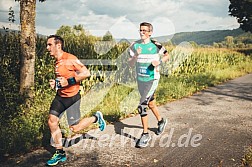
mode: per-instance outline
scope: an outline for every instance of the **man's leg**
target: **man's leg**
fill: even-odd
[[[143,127],[143,133],[148,133],[148,115],[141,117],[141,119]]]
[[[73,97],[72,98],[73,101],[70,104],[72,105],[66,110],[68,125],[70,126],[78,124],[80,120],[81,116],[80,107],[81,100],[81,96],[79,93]]]
[[[48,124],[49,126],[52,138],[55,144],[55,148],[57,149],[61,149],[63,148],[62,143],[62,134],[58,124],[59,122],[59,118],[57,116],[50,114],[49,115]]]
[[[96,118],[95,116],[91,116],[93,117],[83,118],[78,124],[70,126],[70,128],[73,132],[77,132],[89,126],[93,123],[96,122]]]
[[[80,120],[81,116],[80,109],[76,109],[76,106],[75,108],[73,104],[73,108],[72,106],[70,107],[66,110],[68,125],[70,126],[78,124]]]
[[[143,132],[140,138],[136,144],[136,147],[141,147],[139,148],[146,147],[147,147],[151,138],[150,134],[148,132],[148,123],[147,106],[146,101],[144,102],[140,104],[139,103],[138,110],[139,114],[141,118],[143,128]]]
[[[65,151],[63,149],[62,138],[62,134],[59,125],[59,119],[61,114],[65,111],[64,102],[66,99],[61,98],[59,95],[56,95],[50,107],[48,122],[48,125],[50,129],[51,135],[52,138],[54,142],[54,146],[56,150],[54,154],[51,159],[47,161],[47,165],[52,166],[52,165],[56,165],[60,162],[63,162],[67,160]]]
[[[158,121],[161,121],[162,118],[161,117],[156,104],[155,101],[156,100],[153,100],[149,102],[148,105],[148,106],[151,110],[155,116]]]
[[[141,119],[143,127],[143,132],[141,137],[137,143],[136,146],[139,147],[146,147],[151,139],[151,137],[149,133],[148,132],[148,122],[147,107],[149,106],[149,102],[153,100],[154,98],[154,93],[156,88],[158,84],[158,81],[154,81],[144,82],[138,81],[138,89],[141,96],[139,105],[138,106],[138,111],[141,117]],[[156,113],[158,113],[157,110],[156,108]]]
[[[47,161],[47,165],[51,166],[56,165],[60,162],[63,162],[67,160],[65,151],[63,150],[62,141],[62,134],[60,129],[58,125],[59,121],[59,118],[56,116],[52,114],[49,114],[48,124],[50,129],[52,138],[54,142],[54,146],[56,149],[56,151],[50,160]]]
[[[99,128],[102,132],[106,127],[106,123],[103,117],[103,114],[99,111],[97,111],[92,117],[84,118],[76,125],[71,126],[70,128],[73,132],[77,132],[89,126],[93,123],[96,123],[97,122],[99,126]]]
[[[146,118],[145,119],[143,115],[147,115],[146,109],[147,111],[147,106],[150,108],[157,119],[159,122],[161,119],[161,117],[158,111],[158,109],[155,103],[154,98],[154,93],[158,85],[158,80],[153,80],[155,81],[145,82],[138,82],[138,87],[140,95],[141,95],[140,104],[138,107],[139,112],[142,118],[141,118],[143,126],[144,132],[145,133],[147,133],[148,125],[148,117]],[[144,113],[141,113],[142,112]]]
[[[151,138],[150,134],[148,132],[148,115],[144,115],[146,116],[141,116],[141,119],[143,127],[143,132],[139,140],[137,141],[136,146],[137,147],[141,148],[143,147],[147,147]]]
[[[158,128],[156,132],[157,135],[159,135],[163,133],[167,124],[167,120],[168,119],[164,118],[161,117],[155,102],[155,100],[153,100],[149,102],[148,105],[151,110],[155,116],[158,121]]]

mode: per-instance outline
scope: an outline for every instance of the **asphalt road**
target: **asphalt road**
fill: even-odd
[[[68,157],[67,161],[57,166],[65,166],[128,166],[137,167],[141,166],[176,167],[236,167],[241,166],[241,160],[247,147],[252,144],[252,121],[251,117],[252,107],[252,73],[227,82],[217,86],[209,88],[192,96],[175,101],[159,107],[161,114],[169,120],[168,125],[165,131],[162,135],[156,136],[155,133],[157,123],[152,113],[149,113],[150,134],[152,135],[152,139],[148,147],[140,149],[135,147],[135,141],[140,137],[142,130],[139,116],[132,117],[108,126],[104,132],[100,132],[96,130],[89,131],[87,134],[68,141],[65,144]],[[45,166],[45,162],[49,159],[51,155],[49,151],[45,149],[39,149],[28,154],[15,158],[9,160],[1,164],[0,166]]]

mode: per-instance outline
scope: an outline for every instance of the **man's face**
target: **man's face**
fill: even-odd
[[[50,55],[54,57],[56,57],[59,50],[60,50],[61,46],[60,44],[55,44],[55,42],[54,38],[49,38],[47,41],[47,49],[49,53],[50,51]]]
[[[152,30],[151,32],[148,26],[140,26],[140,31],[139,29],[140,33],[140,36],[142,40],[144,40],[150,37],[152,33]]]

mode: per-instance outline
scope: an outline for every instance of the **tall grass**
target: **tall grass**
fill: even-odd
[[[157,101],[160,104],[187,96],[191,95],[198,91],[206,88],[226,81],[243,75],[252,72],[252,65],[251,67],[252,60],[251,56],[246,56],[241,53],[233,51],[226,49],[213,49],[199,48],[194,50],[194,51],[190,57],[180,65],[180,67],[176,70],[168,77],[162,76],[157,92],[158,96]]]

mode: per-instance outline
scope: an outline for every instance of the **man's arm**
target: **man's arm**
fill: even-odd
[[[82,67],[80,71],[78,71],[76,76],[75,77],[76,82],[79,82],[89,77],[90,77],[91,73],[90,75],[90,72],[86,67],[85,65],[84,67]]]
[[[137,60],[137,56],[134,56],[128,59],[128,60],[130,67],[133,67],[135,64]]]
[[[140,54],[142,50],[143,49],[139,47],[135,53],[134,51],[134,56],[130,57],[128,60],[130,67],[133,67],[135,64],[137,60],[139,54]]]
[[[160,61],[160,64],[163,62],[169,61],[170,59],[170,54],[169,56],[168,52],[166,52]]]
[[[87,78],[91,75],[89,70],[85,67],[87,66],[83,66],[82,68],[77,71],[77,75],[74,77],[69,78],[59,77],[58,78],[60,82],[60,85],[63,87],[65,87],[69,85],[74,85],[74,84],[83,80]]]
[[[167,51],[159,61],[156,60],[152,61],[152,65],[155,67],[169,60],[170,58],[170,56]]]

